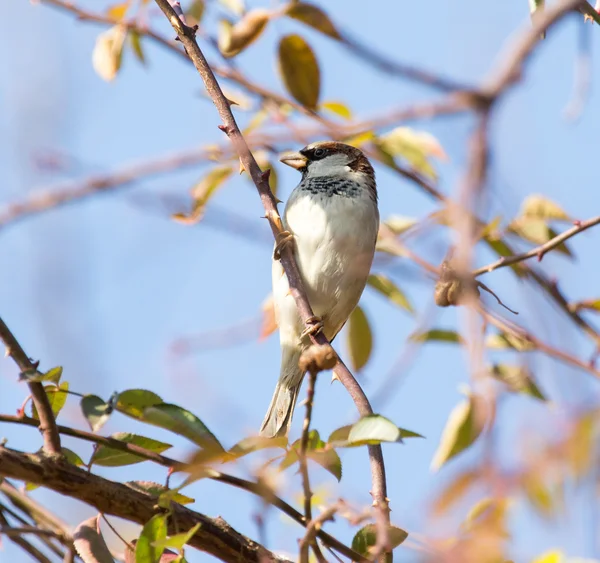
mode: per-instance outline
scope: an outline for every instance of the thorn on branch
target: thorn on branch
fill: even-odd
[[[219,129],[223,132],[228,136],[232,133],[232,129],[229,127],[225,125],[221,124],[222,125],[218,125],[218,129]]]

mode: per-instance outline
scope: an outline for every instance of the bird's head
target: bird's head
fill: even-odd
[[[281,157],[280,161],[300,171],[304,179],[315,177],[326,177],[331,176],[345,178],[350,177],[355,180],[367,182],[374,185],[375,177],[374,171],[366,156],[357,148],[343,143],[331,141],[311,143],[298,152],[285,154]]]

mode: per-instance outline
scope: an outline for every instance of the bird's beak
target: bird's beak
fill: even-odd
[[[306,167],[308,160],[305,156],[298,152],[284,154],[279,161],[298,170],[301,170]]]

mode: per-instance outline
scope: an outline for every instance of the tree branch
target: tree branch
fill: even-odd
[[[15,451],[4,447],[0,447],[0,474],[44,486],[60,493],[82,501],[94,507],[103,513],[113,515],[142,525],[149,521],[156,512],[157,497],[132,488],[120,483],[113,482],[59,460]],[[206,552],[225,562],[238,563],[254,562],[259,563],[269,562],[286,563],[288,560],[276,555],[257,543],[237,532],[221,518],[214,519],[188,509],[174,502],[171,507],[172,516],[169,520],[169,533],[173,534],[184,530],[188,530],[200,522],[201,526],[188,544]]]
[[[483,266],[475,270],[472,274],[475,277],[491,272],[497,269],[515,264],[536,256],[540,262],[544,255],[570,238],[596,225],[600,224],[600,216],[598,216],[582,222],[578,221],[573,227],[551,239],[545,243],[526,252],[518,255],[501,257],[500,259],[486,266]]]
[[[213,101],[224,124],[222,128],[233,144],[243,166],[249,174],[257,188],[275,239],[284,230],[278,213],[276,200],[269,187],[268,176],[262,173],[238,127],[228,102],[195,39],[195,29],[189,27],[182,22],[168,0],[155,0],[170,22],[203,80],[207,91]],[[378,536],[386,544],[387,531],[389,527],[389,511],[383,458],[381,446],[368,446],[371,463],[373,504],[375,508]],[[295,299],[301,319],[308,328],[314,315],[304,290],[292,248],[288,244],[281,252],[281,263],[287,277],[291,294]],[[360,413],[365,414],[373,413],[371,407],[364,393],[346,366],[339,360],[336,370],[339,379],[350,392]],[[311,338],[316,344],[329,345],[328,341],[322,332]],[[360,393],[356,392],[356,388],[360,389]]]
[[[60,437],[57,430],[53,413],[42,382],[30,382],[28,384],[39,418],[39,428],[42,433],[44,442],[44,451],[48,454],[53,455],[62,456]],[[10,356],[18,366],[22,373],[37,371],[37,363],[35,364],[31,361],[7,326],[0,317],[0,338],[6,347],[6,355]]]

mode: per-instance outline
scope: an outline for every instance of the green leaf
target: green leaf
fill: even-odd
[[[372,335],[368,320],[364,312],[360,306],[357,306],[351,314],[348,323],[347,342],[350,358],[350,362],[353,370],[358,371],[362,369],[366,364],[370,357],[372,349]]]
[[[487,347],[494,349],[513,349],[519,351],[530,351],[535,349],[535,346],[524,337],[522,337],[516,334],[506,333],[499,333],[488,336],[485,342]]]
[[[541,245],[556,237],[558,233],[550,227],[544,219],[525,217],[519,217],[510,223],[508,230],[519,237],[536,245]],[[556,251],[571,257],[572,253],[564,241],[552,250]]]
[[[132,389],[121,392],[117,395],[115,403],[115,408],[122,413],[137,419],[141,419],[145,408],[152,405],[162,403],[162,398],[158,395],[150,391],[141,389]]]
[[[502,364],[497,364],[492,367],[492,376],[503,382],[511,392],[527,394],[542,401],[546,401],[545,397],[537,385],[531,373],[526,367]]]
[[[413,312],[413,308],[403,292],[388,278],[382,274],[372,274],[368,277],[367,284],[374,289],[402,308],[412,313]]]
[[[285,87],[295,100],[306,107],[313,110],[317,109],[320,91],[320,72],[318,62],[310,46],[301,36],[293,34],[282,37],[279,43],[278,56],[279,68]]]
[[[162,549],[167,548],[171,548],[175,549],[180,550],[187,544],[200,528],[202,524],[198,523],[187,532],[174,535],[171,536],[167,539],[158,540],[153,543],[154,546]]]
[[[127,27],[123,25],[119,24],[101,33],[97,38],[92,57],[93,68],[102,79],[109,82],[115,79],[121,66],[123,47],[127,32]]]
[[[437,175],[435,170],[429,161],[430,157],[436,157],[443,160],[448,159],[442,147],[435,137],[427,132],[417,131],[407,127],[398,127],[378,138],[377,144],[380,149],[392,157],[399,157],[403,159],[417,172],[432,179],[436,179]]]
[[[333,432],[328,439],[328,444],[338,447],[354,447],[369,444],[378,444],[382,442],[401,442],[404,438],[417,437],[424,438],[420,434],[398,427],[388,419],[380,415],[374,414],[362,417],[357,423],[339,428]]]
[[[309,3],[308,2],[291,2],[286,8],[285,12],[288,16],[301,22],[334,39],[342,39],[340,34],[327,14],[321,8]]]
[[[94,432],[98,431],[105,423],[108,419],[112,410],[111,405],[105,402],[99,397],[95,395],[86,395],[81,399],[80,404],[81,410],[91,429]]]
[[[542,195],[535,194],[528,197],[522,203],[519,214],[523,217],[545,220],[571,221],[571,217],[556,203]]]
[[[454,457],[472,445],[479,436],[484,426],[485,403],[483,399],[475,395],[470,395],[469,397],[457,405],[452,411],[449,417],[441,437],[439,445],[432,462],[432,469],[437,470]]]
[[[76,528],[73,534],[73,544],[77,553],[85,563],[114,563],[114,560],[105,541],[100,533],[98,521],[100,516],[95,516],[79,524]]]
[[[134,464],[146,461],[146,459],[135,454],[115,449],[104,445],[100,445],[93,455],[90,464],[111,467],[121,466]],[[119,440],[126,443],[139,446],[157,453],[161,453],[172,447],[172,445],[139,435],[128,433],[119,432],[112,435],[112,438]]]
[[[44,386],[45,391],[53,413],[55,418],[56,418],[66,403],[68,394],[66,392],[69,388],[68,382],[64,382],[57,386],[49,384]],[[35,404],[32,403],[32,417],[38,419],[39,417]]]
[[[78,454],[71,450],[65,447],[61,447],[61,453],[66,457],[67,462],[79,467],[86,466],[84,462]]]
[[[160,497],[166,493],[167,493],[170,501],[173,501],[183,505],[195,502],[195,499],[179,493],[175,490],[169,489],[165,486],[151,481],[127,481],[125,484],[134,489],[140,491],[145,492],[154,496]]]
[[[169,430],[177,434],[185,437],[194,443],[204,448],[209,449],[223,450],[221,444],[208,428],[193,413],[174,404],[162,403],[147,407],[143,411],[142,421]]]
[[[271,437],[253,436],[242,440],[233,446],[228,452],[237,459],[251,453],[265,449],[274,448],[285,449],[288,441],[286,436]]]
[[[424,342],[429,341],[436,342],[459,343],[463,343],[463,339],[456,331],[435,328],[421,333],[415,333],[410,336],[411,341]]]
[[[376,526],[373,524],[368,524],[357,532],[352,541],[352,549],[365,557],[370,557],[370,550],[377,544],[377,535]],[[405,541],[408,536],[407,532],[395,526],[390,526],[388,530],[388,536],[391,548],[393,549]],[[388,554],[386,560],[391,561],[392,559],[391,554]]]
[[[340,482],[342,475],[342,465],[340,457],[335,450],[322,441],[317,430],[311,430],[309,433],[306,454],[307,458],[317,463],[334,476]],[[301,438],[291,445],[286,455],[280,465],[280,469],[284,470],[289,467],[298,462],[301,448]]]
[[[192,189],[191,193],[193,200],[192,212],[188,215],[180,213],[174,214],[172,217],[179,222],[186,224],[195,224],[203,217],[206,205],[210,199],[229,177],[233,172],[233,166],[222,166],[211,169]]]
[[[19,376],[19,381],[36,382],[40,382],[49,381],[55,384],[58,384],[63,372],[63,368],[60,366],[51,369],[44,373],[37,371],[37,369],[29,370],[22,372]]]
[[[146,64],[145,58],[142,47],[141,42],[141,37],[139,33],[134,30],[129,30],[129,38],[132,49],[137,59],[144,65]]]
[[[352,112],[348,106],[340,102],[332,101],[320,103],[320,110],[325,110],[345,120],[352,120]]]
[[[272,14],[267,10],[258,8],[248,11],[238,22],[233,25],[226,20],[221,20],[218,35],[218,46],[223,56],[229,58],[237,55],[257,40],[264,30]]]
[[[507,243],[495,234],[485,234],[483,237],[488,246],[500,257],[514,255],[514,253]],[[518,277],[526,277],[527,274],[524,270],[521,264],[517,263],[509,266]]]
[[[135,553],[135,559],[136,563],[154,563],[159,560],[165,547],[155,547],[153,543],[163,541],[167,535],[167,514],[155,514],[144,526],[140,536],[136,544]]]
[[[205,0],[193,0],[189,6],[186,12],[186,19],[189,26],[198,25],[201,21],[204,14],[205,8]]]

